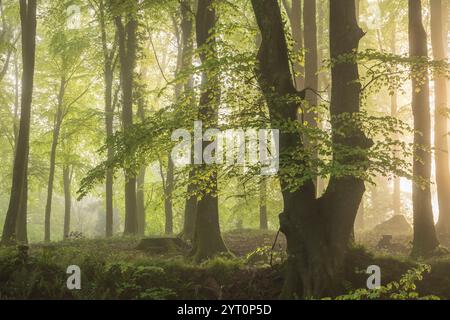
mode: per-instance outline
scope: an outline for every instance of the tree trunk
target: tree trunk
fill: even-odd
[[[307,181],[294,192],[289,189],[289,180],[303,177],[286,177],[281,173],[280,179],[284,203],[284,210],[280,215],[281,231],[286,235],[288,256],[286,267],[285,282],[282,294],[282,298],[317,297],[333,294],[339,289],[343,277],[344,259],[358,207],[365,189],[363,181],[349,176],[341,177],[332,177],[325,193],[320,199],[316,199],[313,179]],[[287,48],[279,6],[277,0],[251,0],[262,36],[262,41],[258,56],[257,77],[267,102],[272,123],[295,121],[298,107],[295,101],[286,102],[281,99],[288,95],[301,95],[294,86],[290,70]],[[330,1],[330,32],[331,58],[335,59],[343,54],[349,54],[358,49],[358,44],[363,34],[356,22],[354,0]],[[357,64],[341,63],[332,66],[332,90],[331,115],[336,116],[343,113],[359,112],[360,87]],[[280,172],[293,160],[288,151],[294,148],[304,148],[299,132],[290,132],[283,128],[280,132]],[[371,142],[360,132],[344,140],[334,136],[334,142],[354,147],[369,148]],[[345,159],[346,165],[352,165],[353,159]],[[305,165],[301,159],[297,159],[299,167]],[[333,122],[333,130],[338,130],[336,122]]]
[[[418,147],[414,149],[413,172],[413,176],[421,178],[425,180],[424,185],[413,184],[412,197],[413,202],[414,232],[412,255],[417,256],[423,256],[432,252],[438,245],[434,224],[431,200],[430,184],[431,168],[431,156],[428,150],[431,148],[431,129],[428,74],[424,74],[420,82],[413,75],[412,84],[412,106],[414,122],[414,128],[416,132],[414,135],[414,142]],[[409,18],[409,49],[411,57],[427,57],[427,36],[422,21],[422,11],[421,0],[408,0]]]
[[[132,107],[133,105],[134,69],[136,61],[136,38],[137,22],[132,13],[128,13],[126,19],[127,21],[125,27],[120,16],[115,18],[119,41],[120,70],[122,93],[122,121],[124,131],[126,131],[133,125],[133,112]],[[138,231],[137,204],[136,193],[136,177],[126,170],[125,175],[125,222],[124,235],[136,235]]]
[[[228,252],[221,235],[219,220],[219,213],[217,179],[217,171],[212,169],[209,173],[208,186],[201,196],[197,204],[197,213],[195,225],[192,254],[194,261],[198,262],[212,257],[222,252]],[[213,4],[214,0],[199,0],[196,19],[197,48],[203,48],[208,47],[210,53],[201,52],[200,57],[202,64],[206,63],[209,57],[216,54],[215,41],[213,31],[216,24],[216,19],[215,10]],[[200,99],[199,110],[199,118],[208,126],[214,126],[217,122],[220,88],[218,88],[218,79],[209,75],[206,71],[202,76],[202,91]],[[203,170],[209,170],[203,165],[198,169],[201,175]],[[204,142],[203,149],[209,144]]]
[[[115,67],[114,63],[116,52],[116,43],[113,44],[113,48],[111,51],[108,47],[106,25],[104,0],[99,0],[99,20],[102,43],[104,64],[104,92],[105,114],[105,124],[106,138],[108,139],[113,136],[114,109],[113,104],[113,89],[114,71]],[[111,237],[113,234],[113,184],[114,178],[112,170],[108,169],[106,173],[105,186],[105,200],[106,214],[105,233],[106,237]],[[107,160],[112,161],[114,151],[111,147],[108,147],[107,154]]]
[[[316,91],[318,91],[318,45],[317,34],[316,11],[316,0],[304,0],[304,8],[303,12],[304,16],[304,40],[306,53],[305,54],[305,87],[314,90],[314,91],[309,90],[306,93],[305,100],[307,101],[309,109],[317,106],[318,102]],[[311,127],[317,127],[317,113],[313,110],[307,110],[305,117],[305,119]],[[319,184],[320,177],[316,177],[315,181],[316,189],[316,194],[319,194],[319,189],[323,188]],[[316,159],[318,156],[317,151],[314,155]]]
[[[71,175],[72,177],[70,166],[66,165],[63,168],[63,181],[64,197],[65,201],[64,212],[64,222],[63,235],[63,239],[67,238],[70,232],[71,207]]]
[[[181,23],[182,39],[181,43],[182,45],[182,68],[188,68],[192,66],[193,55],[193,43],[192,39],[193,35],[193,16],[191,12],[191,0],[183,0],[181,3],[181,15],[182,19]],[[192,182],[195,175],[194,167],[189,173],[187,188],[187,197],[185,203],[184,218],[184,222],[182,234],[182,237],[186,240],[192,241],[194,234],[197,205],[197,198],[194,194],[195,190],[195,186]],[[193,81],[191,76],[184,85],[184,90],[189,92],[193,87]]]
[[[302,6],[301,0],[292,0],[292,6],[289,8],[287,2],[284,2],[289,19],[290,19],[292,36],[294,41],[294,52],[296,55],[295,62],[294,60],[295,84],[297,90],[302,90],[305,86],[305,69],[300,60],[299,60],[303,53],[303,41],[302,18]]]
[[[52,141],[50,153],[50,164],[48,181],[47,194],[46,204],[45,211],[45,229],[44,242],[50,242],[51,236],[51,216],[52,202],[54,179],[56,163],[56,157],[57,147],[59,140],[59,135],[62,121],[63,117],[63,102],[65,91],[66,81],[64,76],[62,76],[60,82],[60,87],[58,95],[58,102],[54,122]]]
[[[165,213],[165,235],[169,235],[173,234],[173,207],[172,198],[174,182],[174,164],[169,154],[168,161],[168,165],[166,178],[165,195],[164,203]]]
[[[138,235],[143,236],[145,235],[146,225],[146,219],[145,196],[145,186],[146,166],[142,165],[139,170],[137,178],[137,191],[136,195],[137,207],[138,232]],[[141,97],[138,100],[138,116],[143,123],[145,120],[145,108],[143,100]]]
[[[145,166],[141,166],[137,178],[137,192],[136,196],[137,204],[138,226],[138,235],[143,236],[145,236],[146,225],[146,221],[145,198],[145,194],[144,189],[146,172],[146,168]]]
[[[5,220],[2,236],[2,242],[6,243],[16,241],[16,225],[17,221],[25,195],[24,188],[27,184],[27,176],[30,128],[31,108],[33,89],[35,61],[36,20],[36,0],[20,0],[20,13],[22,36],[22,53],[23,69],[22,73],[21,112],[20,124],[14,163],[12,184],[8,209]]]
[[[436,75],[435,80],[435,136],[435,170],[437,191],[439,207],[439,220],[437,226],[438,234],[450,235],[450,177],[448,147],[448,128],[447,121],[448,101],[447,80],[445,76],[440,75]],[[444,38],[447,45],[447,30],[444,31],[442,0],[430,0],[431,12],[431,37],[434,60],[445,60],[447,56],[444,44]]]
[[[17,241],[21,243],[28,243],[27,228],[27,219],[28,197],[28,180],[26,177],[22,191],[23,192],[22,197],[22,201],[17,219],[16,226],[16,233]],[[28,168],[25,168],[26,172],[25,171],[25,175],[27,178],[28,172]]]
[[[263,177],[260,179],[259,188],[259,212],[260,230],[268,230],[267,206],[267,179]]]
[[[401,198],[400,181],[400,177],[395,176],[393,183],[393,192],[392,196],[393,198],[393,209],[394,215],[401,215]],[[394,88],[391,97],[391,117],[397,118],[398,114],[398,90]],[[396,55],[396,45],[397,39],[396,34],[397,30],[396,26],[396,22],[394,19],[393,24],[394,33],[392,33],[391,48],[391,53]],[[399,138],[397,133],[395,133],[393,139],[398,140]],[[399,156],[398,152],[395,156]]]

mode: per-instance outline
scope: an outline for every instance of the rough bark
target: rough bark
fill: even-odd
[[[21,205],[24,200],[24,186],[26,186],[28,162],[30,127],[31,109],[33,90],[35,59],[36,21],[36,0],[20,0],[20,13],[22,36],[22,55],[23,69],[22,73],[21,112],[20,124],[14,163],[12,184],[9,204],[5,220],[2,236],[2,242],[6,243],[11,242],[16,240],[16,224],[19,214]]]
[[[439,209],[439,220],[437,226],[438,234],[450,235],[450,177],[448,147],[448,120],[447,116],[448,108],[448,98],[447,79],[441,75],[436,75],[434,82],[435,92],[435,166],[436,183]],[[443,5],[442,0],[430,0],[431,12],[431,38],[434,60],[445,60],[447,56],[444,44],[446,45],[447,30],[444,30],[443,13]]]
[[[281,174],[280,178],[284,203],[284,210],[280,215],[281,231],[286,235],[288,256],[286,267],[285,282],[282,294],[282,298],[318,297],[335,293],[341,284],[345,253],[348,247],[348,241],[352,232],[355,216],[364,191],[364,182],[353,177],[331,177],[329,185],[324,195],[317,200],[315,196],[315,187],[312,180],[307,181],[295,191],[289,191],[289,181]],[[288,95],[299,94],[292,83],[286,42],[281,18],[280,9],[276,0],[251,0],[262,36],[262,41],[258,56],[259,65],[256,71],[259,83],[265,95],[272,122],[295,120],[298,107],[294,101],[290,102],[280,99]],[[343,54],[357,50],[359,41],[363,34],[356,22],[354,0],[330,1],[330,33],[331,57],[336,58]],[[332,91],[331,112],[332,116],[359,111],[359,103],[360,85],[355,81],[359,78],[357,64],[341,63],[332,67]],[[280,134],[280,165],[281,171],[290,161],[289,150],[296,148],[303,148],[302,140],[298,132],[292,132],[281,129]],[[334,136],[334,142],[351,146],[370,147],[370,141],[360,132],[344,139]],[[345,159],[346,164],[351,164],[355,159]],[[334,131],[337,124],[333,122]],[[300,166],[304,164],[297,160]]]
[[[219,210],[217,190],[217,172],[210,169],[208,183],[209,183],[208,190],[203,193],[197,204],[197,214],[195,224],[192,255],[194,261],[198,262],[212,257],[222,252],[228,251],[223,241],[220,230],[219,217]],[[216,24],[216,16],[213,4],[214,0],[199,0],[196,17],[197,48],[208,48],[210,54],[215,55],[215,42],[213,31]],[[212,126],[217,123],[218,103],[220,93],[217,84],[218,79],[205,72],[202,74],[202,91],[199,106],[199,118],[208,126]],[[203,52],[200,55],[201,62],[206,63],[208,59],[207,53]],[[207,170],[203,164],[198,170]],[[203,149],[209,144],[204,142]]]
[[[414,224],[414,234],[412,255],[417,256],[423,256],[432,252],[438,245],[434,224],[431,200],[430,182],[431,170],[431,155],[427,149],[431,149],[431,127],[430,112],[429,89],[429,82],[428,75],[424,74],[424,79],[417,80],[413,75],[412,86],[412,106],[414,122],[414,128],[416,132],[414,135],[414,142],[418,147],[414,149],[413,172],[413,176],[422,178],[426,181],[421,185],[414,183],[412,193]],[[411,57],[427,57],[427,36],[422,21],[422,8],[420,0],[408,0],[409,49]]]
[[[134,70],[136,62],[136,40],[137,22],[132,13],[126,15],[124,26],[122,17],[116,17],[115,21],[118,34],[121,85],[122,91],[122,118],[123,130],[126,131],[133,123],[133,102]],[[136,177],[126,170],[125,175],[125,222],[124,235],[136,235],[138,231],[137,204],[136,199]]]

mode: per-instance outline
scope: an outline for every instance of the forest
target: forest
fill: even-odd
[[[0,216],[0,300],[450,300],[450,126],[449,1],[443,0],[0,0],[0,163]]]

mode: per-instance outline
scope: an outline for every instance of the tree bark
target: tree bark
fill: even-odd
[[[431,170],[431,156],[428,150],[423,150],[431,148],[431,129],[428,74],[424,74],[423,77],[419,82],[413,74],[412,85],[412,106],[415,132],[414,137],[414,142],[417,147],[414,149],[413,172],[414,177],[425,179],[424,186],[414,182],[412,192],[414,224],[414,234],[412,255],[417,256],[423,256],[432,252],[438,245],[434,224],[431,200],[430,182]],[[427,36],[422,21],[422,11],[421,0],[408,0],[409,40],[409,49],[411,57],[427,57]]]
[[[183,0],[180,7],[182,20],[181,23],[181,29],[182,37],[181,41],[182,51],[182,68],[187,68],[192,66],[193,54],[193,17],[191,11],[191,0]],[[194,234],[197,205],[197,198],[194,194],[195,190],[195,186],[192,182],[195,175],[194,167],[192,168],[189,173],[187,188],[187,197],[185,202],[184,219],[182,237],[186,240],[192,241]],[[193,88],[193,81],[191,76],[184,85],[184,90],[187,92]]]
[[[108,45],[105,14],[106,12],[104,0],[100,0],[99,3],[98,13],[103,53],[104,91],[105,115],[105,131],[107,140],[113,136],[114,109],[113,102],[113,84],[115,67],[116,51],[116,40],[114,40],[113,48],[109,50]],[[106,173],[105,186],[105,200],[106,214],[105,233],[106,237],[111,237],[113,234],[113,188],[114,178],[112,170],[108,169]],[[111,162],[114,152],[112,147],[108,147],[107,152],[107,160]]]
[[[146,225],[146,218],[145,195],[145,188],[146,166],[142,165],[139,170],[136,182],[137,182],[137,188],[136,197],[138,228],[138,235],[143,236],[145,235]],[[145,106],[142,97],[139,97],[138,106],[138,116],[143,123],[145,119]]]
[[[146,168],[145,166],[142,166],[139,171],[137,178],[137,191],[136,195],[137,205],[138,227],[138,235],[143,236],[145,235],[146,225],[146,221],[145,198],[145,193],[144,188],[145,184]]]
[[[393,209],[394,215],[401,215],[401,198],[400,181],[400,177],[395,176],[393,183],[393,192],[392,196],[393,202]],[[394,88],[390,98],[391,98],[391,117],[397,118],[398,114],[398,90]],[[397,32],[395,17],[394,21],[390,22],[393,24],[393,31],[391,41],[391,53],[396,54],[397,50],[396,49],[396,41],[397,43],[396,30]],[[398,141],[399,138],[397,132],[393,138]],[[399,156],[398,152],[395,156]]]
[[[63,170],[63,184],[65,204],[64,207],[64,222],[63,235],[63,239],[67,239],[68,236],[70,232],[71,207],[72,198],[71,195],[71,184],[72,176],[71,169],[69,165],[64,165]]]
[[[208,188],[203,193],[197,204],[197,213],[194,234],[192,256],[194,261],[198,262],[212,257],[222,252],[228,252],[221,235],[219,220],[219,210],[217,190],[217,171],[212,169],[209,173]],[[216,55],[215,41],[214,36],[214,28],[216,24],[216,16],[213,4],[214,0],[199,0],[196,19],[197,48],[208,48],[210,55]],[[218,105],[220,97],[220,88],[218,88],[218,79],[205,72],[202,74],[202,91],[199,106],[199,118],[208,126],[214,126],[217,122]],[[208,54],[204,52],[200,52],[200,57],[202,64],[208,62]],[[202,171],[207,170],[203,164],[198,170]],[[203,142],[203,150],[208,143]]]
[[[302,5],[301,0],[292,0],[292,5],[290,8],[285,0],[284,3],[291,25],[291,29],[292,35],[294,42],[294,52],[297,56],[294,62],[295,81],[295,85],[298,90],[302,90],[305,86],[305,68],[299,60],[299,56],[303,55],[303,41],[302,18]]]
[[[287,178],[281,173],[280,180],[284,203],[284,210],[280,215],[281,231],[286,235],[288,256],[282,298],[317,297],[334,294],[339,289],[343,277],[344,259],[358,207],[365,189],[364,182],[351,176],[339,177],[332,176],[325,194],[316,200],[314,183],[312,179],[307,181],[295,191],[289,191],[289,182],[293,177]],[[287,48],[279,6],[277,0],[251,0],[262,36],[262,41],[258,56],[258,66],[256,72],[260,86],[266,98],[272,123],[295,121],[298,107],[295,101],[286,102],[283,98],[287,95],[299,95],[292,81]],[[335,59],[343,54],[349,54],[356,50],[363,33],[356,23],[354,0],[330,1],[330,32],[331,58]],[[332,67],[332,89],[331,114],[334,117],[344,113],[359,112],[359,102],[360,88],[357,63],[340,63]],[[280,171],[292,162],[290,153],[293,149],[304,148],[300,133],[280,129]],[[349,137],[342,139],[334,135],[333,142],[367,149],[372,144],[360,131]],[[354,159],[345,159],[345,163],[350,166]],[[306,165],[300,160],[295,160],[299,166]],[[333,132],[339,129],[333,121]]]
[[[316,93],[318,90],[318,46],[317,33],[316,10],[316,0],[304,0],[304,8],[303,12],[304,16],[304,33],[305,55],[305,88],[313,89],[306,92],[305,99],[307,101],[309,108],[313,108],[317,106],[318,102],[318,98]],[[305,115],[305,119],[311,127],[317,127],[317,112],[308,109]],[[316,177],[315,181],[316,189],[316,194],[319,194],[319,183],[320,177]],[[318,156],[317,151],[314,155],[316,159]]]
[[[439,208],[439,220],[437,226],[438,234],[450,235],[450,177],[448,147],[448,120],[447,116],[448,106],[448,100],[447,79],[443,76],[437,74],[434,81],[435,93],[435,167],[436,182]],[[444,44],[444,40],[447,36],[447,29],[444,33],[443,10],[443,5],[442,0],[430,0],[431,12],[431,38],[434,60],[445,60],[447,56]]]
[[[169,154],[168,161],[168,165],[166,177],[165,194],[164,200],[165,216],[165,235],[169,235],[173,234],[173,205],[172,201],[174,181],[174,164]]]
[[[25,179],[22,191],[22,201],[17,219],[16,226],[16,233],[17,241],[21,243],[28,243],[27,228],[27,220],[28,198],[28,179]],[[25,168],[26,172],[25,173],[26,178],[28,175],[28,168]]]
[[[14,163],[12,184],[8,209],[5,220],[2,236],[2,242],[6,243],[16,241],[16,225],[21,206],[24,200],[24,187],[27,186],[27,175],[28,161],[29,145],[30,125],[35,63],[36,19],[36,0],[20,0],[20,13],[22,36],[22,53],[23,69],[22,73],[21,112],[20,124]]]
[[[260,230],[268,230],[267,206],[267,179],[263,177],[260,179],[259,188],[259,212]]]
[[[44,242],[50,242],[51,238],[51,213],[52,205],[53,189],[55,172],[56,162],[56,155],[59,138],[60,130],[63,118],[63,101],[65,93],[66,81],[64,76],[62,76],[60,82],[60,86],[58,95],[57,108],[55,116],[50,154],[50,164],[48,181],[47,194],[46,204],[45,211],[45,229]]]
[[[125,27],[121,17],[116,17],[115,21],[119,39],[120,72],[122,92],[122,121],[124,132],[133,125],[133,103],[134,71],[136,60],[136,40],[137,22],[132,13],[128,13],[126,19]],[[125,175],[125,222],[124,235],[136,235],[138,231],[137,204],[136,195],[136,177],[126,170]]]

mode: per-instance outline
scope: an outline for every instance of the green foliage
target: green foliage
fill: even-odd
[[[384,286],[382,286],[378,289],[368,290],[370,289],[359,289],[348,294],[337,297],[336,300],[382,300],[386,299],[399,300],[437,300],[440,298],[433,295],[421,296],[417,291],[416,282],[423,280],[423,274],[431,272],[431,267],[428,265],[422,264],[417,267],[409,270],[403,275],[399,281],[394,281]]]

